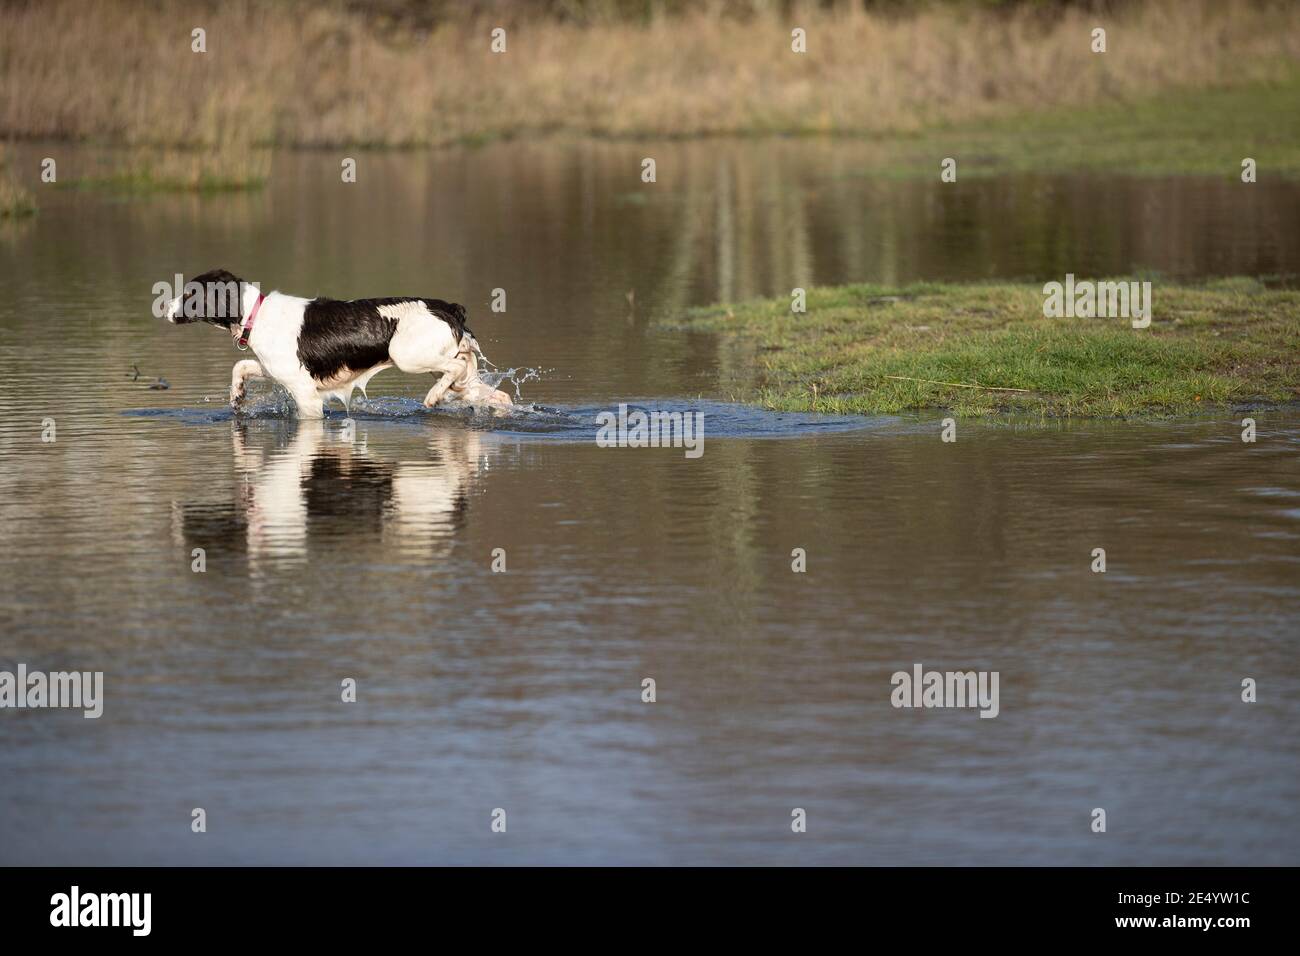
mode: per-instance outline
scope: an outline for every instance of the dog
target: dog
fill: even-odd
[[[250,379],[269,378],[282,384],[292,397],[301,418],[322,419],[326,401],[335,397],[348,404],[355,389],[364,390],[376,373],[394,367],[409,373],[431,373],[442,377],[424,397],[424,407],[432,407],[449,394],[469,403],[505,408],[514,404],[509,395],[482,382],[477,366],[481,350],[468,327],[464,306],[437,299],[402,297],[344,301],[325,298],[308,299],[274,291],[266,294],[225,270],[213,270],[193,278],[168,305],[165,318],[176,324],[203,322],[227,329],[239,349],[250,349],[257,358],[238,361],[231,372],[230,405],[238,411]]]

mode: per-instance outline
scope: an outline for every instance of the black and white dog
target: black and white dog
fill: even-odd
[[[324,298],[308,299],[274,291],[266,294],[224,270],[212,270],[186,283],[181,293],[168,304],[166,316],[172,323],[206,322],[227,329],[240,349],[250,348],[257,359],[236,362],[232,372],[230,395],[232,406],[239,407],[249,378],[269,377],[283,385],[291,395],[302,418],[322,418],[325,401],[334,397],[348,403],[355,388],[363,391],[374,374],[394,366],[405,372],[443,375],[423,399],[426,408],[437,404],[448,392],[466,402],[511,406],[511,397],[481,381],[478,369],[479,346],[467,326],[464,306],[442,300],[407,297],[343,301]]]

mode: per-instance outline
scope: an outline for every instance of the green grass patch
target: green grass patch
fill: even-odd
[[[4,146],[0,143],[0,219],[17,219],[36,214],[38,208],[34,197],[30,191],[23,186],[7,167],[8,155]]]
[[[264,177],[248,178],[242,177],[236,178],[205,174],[189,177],[174,177],[145,170],[130,170],[117,172],[105,175],[80,177],[57,184],[67,188],[136,194],[176,192],[193,192],[206,194],[260,189],[266,182]]]
[[[1300,399],[1300,291],[1269,289],[1251,279],[1230,279],[1193,287],[1152,281],[1152,324],[1135,330],[1126,318],[1044,318],[1041,284],[914,285],[896,289],[868,284],[808,290],[807,313],[792,313],[789,298],[694,310],[675,326],[722,335],[721,387],[737,397],[780,410],[870,413],[893,413],[908,409],[945,408],[964,416],[1023,411],[1050,416],[1168,416],[1229,403],[1280,403]]]
[[[270,170],[270,153],[250,146],[237,146],[223,150],[186,150],[138,148],[106,157],[103,169],[58,184],[69,188],[102,190],[135,194],[170,192],[217,193],[259,189],[267,182]]]
[[[0,219],[16,219],[34,215],[38,208],[34,198],[29,191],[0,171]]]

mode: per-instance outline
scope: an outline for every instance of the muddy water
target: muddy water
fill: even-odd
[[[254,196],[128,198],[50,190],[36,221],[0,228],[0,670],[103,670],[104,716],[57,710],[0,710],[0,861],[10,863],[396,862],[1297,863],[1300,561],[1300,414],[1259,412],[1259,442],[1244,445],[1230,410],[1176,423],[961,423],[956,443],[940,442],[937,414],[856,421],[769,415],[728,405],[712,390],[720,355],[710,338],[652,331],[649,320],[685,306],[834,281],[1080,274],[1263,275],[1300,271],[1300,188],[1197,180],[990,178],[945,194],[937,184],[882,183],[857,174],[853,144],[663,145],[654,192],[639,183],[640,146],[544,144],[461,152],[361,156],[358,184],[338,184],[335,155],[281,156],[270,188]],[[265,389],[241,420],[223,406],[233,348],[213,329],[165,327],[149,315],[153,282],[220,265],[284,291],[352,296],[417,293],[464,301],[490,358],[544,370],[522,396],[550,409],[497,421],[415,407],[429,383],[386,371],[345,420],[298,424]],[[595,416],[620,403],[705,413],[705,451],[597,447]],[[890,675],[920,663],[927,669],[998,671],[1001,711],[894,709]],[[60,146],[60,175],[73,175],[82,155]],[[485,308],[494,288],[507,290],[506,314]],[[1094,807],[1107,809],[1107,834],[1089,832]],[[1245,677],[1258,681],[1258,704],[1240,702]],[[790,832],[793,807],[807,810],[807,833]],[[490,832],[493,809],[507,810],[507,834]],[[194,807],[207,811],[207,834],[190,832]],[[794,548],[807,551],[807,572],[791,572]],[[343,679],[356,680],[356,703],[340,701]],[[1097,547],[1107,550],[1106,573],[1089,570]],[[655,679],[657,702],[641,702],[643,679]]]

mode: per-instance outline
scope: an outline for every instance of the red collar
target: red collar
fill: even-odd
[[[252,330],[256,317],[265,298],[263,294],[259,293],[258,299],[246,320],[241,324],[241,332],[237,344],[237,348],[241,350],[246,350],[248,346],[248,340]]]

